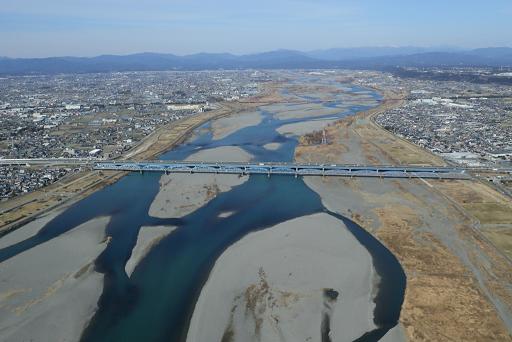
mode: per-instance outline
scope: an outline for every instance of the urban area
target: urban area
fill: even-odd
[[[508,168],[512,166],[512,87],[509,74],[486,68],[431,68],[425,69],[411,68],[410,70],[390,73],[370,72],[359,72],[358,83],[364,86],[376,88],[404,97],[402,105],[381,113],[375,117],[375,122],[387,130],[442,157],[448,165],[456,166],[482,167],[489,170],[475,175],[499,191],[507,195],[512,195],[512,177],[491,171],[500,168]]]
[[[255,95],[259,88],[258,84],[270,80],[266,73],[256,71],[212,71],[208,72],[127,72],[123,73],[9,77],[0,79],[0,158],[78,158],[113,159],[137,145],[140,141],[158,128],[187,116],[214,109],[219,102],[237,100]],[[73,168],[37,167],[28,165],[20,167],[0,166],[0,198],[6,199],[47,185],[69,174],[81,170]]]
[[[259,84],[280,77],[281,73],[274,71],[211,71],[207,72],[141,72],[0,78],[0,158],[72,158],[115,159],[135,146],[145,137],[160,127],[187,116],[214,109],[221,101],[234,101],[258,94]],[[358,72],[346,71],[345,76],[363,86],[405,94],[402,106],[377,115],[376,122],[388,130],[443,157],[453,165],[508,167],[512,166],[512,86],[493,82],[475,82],[475,77],[455,81],[398,76],[391,73],[364,71]],[[79,168],[66,168],[38,167],[28,165],[19,167],[0,166],[0,198],[5,199],[43,187],[71,173],[78,172]],[[471,75],[489,74],[489,70],[470,70]],[[443,71],[429,70],[437,76]],[[469,71],[463,70],[465,76]]]
[[[407,89],[408,94],[403,105],[398,108],[387,111],[377,116],[376,122],[388,130],[425,148],[457,164],[465,164],[469,166],[512,166],[512,86],[491,83],[483,84],[466,82],[423,80],[408,78],[400,78],[398,88]]]

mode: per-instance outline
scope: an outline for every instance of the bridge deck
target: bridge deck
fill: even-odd
[[[300,176],[324,176],[359,177],[404,178],[462,179],[469,179],[470,175],[463,169],[446,167],[390,166],[335,165],[279,163],[218,163],[196,162],[167,162],[160,161],[156,162],[99,162],[94,164],[94,170],[106,170],[140,172],[188,173],[241,174],[287,175]]]

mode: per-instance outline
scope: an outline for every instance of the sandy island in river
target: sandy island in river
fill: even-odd
[[[291,104],[277,104],[265,107],[265,110],[278,112],[274,117],[280,120],[296,119],[301,118],[312,118],[320,116],[331,115],[336,114],[344,110],[343,109],[337,108],[327,108],[319,104],[313,104],[301,104],[297,105]]]
[[[103,288],[103,275],[94,271],[94,261],[106,247],[105,228],[109,221],[109,217],[100,217],[87,222],[49,241],[28,250],[0,263],[0,340],[16,342],[21,341],[78,341],[83,329],[96,310],[96,305]],[[36,220],[3,238],[0,247],[6,247],[33,235],[55,215],[51,215]]]
[[[192,176],[187,174],[171,174],[167,175],[163,175],[160,181],[160,190],[150,207],[149,214],[154,217],[165,218],[186,216],[204,205],[214,198],[219,193],[228,191],[234,187],[243,183],[248,180],[248,176],[232,175],[200,174],[196,174]],[[200,151],[190,156],[187,160],[200,161],[236,161],[245,162],[250,160],[252,156],[240,148],[226,146]]]
[[[250,234],[231,246],[219,257],[202,291],[195,308],[187,338],[191,342],[228,341],[322,341],[322,330],[329,326],[332,341],[352,341],[373,328],[373,269],[371,257],[365,248],[354,238],[341,221],[327,214],[321,213],[294,219],[264,230]]]
[[[268,143],[262,146],[264,147],[264,148],[270,151],[274,151],[279,149],[282,145],[281,143]]]
[[[222,118],[215,120],[211,124],[213,132],[213,139],[218,140],[222,139],[235,132],[243,128],[257,125],[262,122],[263,117],[261,113],[257,111],[251,112],[243,113],[239,115]]]
[[[298,136],[303,135],[310,132],[323,129],[324,127],[337,121],[338,119],[334,118],[330,119],[322,119],[312,120],[294,123],[284,125],[280,126],[277,130],[280,134],[285,135]]]
[[[140,228],[135,246],[128,261],[126,262],[125,267],[126,274],[130,277],[137,266],[140,262],[147,254],[150,250],[164,238],[174,231],[177,227],[169,226],[150,226],[148,227],[144,226]]]

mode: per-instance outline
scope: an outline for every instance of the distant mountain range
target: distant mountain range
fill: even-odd
[[[337,61],[344,60],[351,60],[365,58],[369,58],[389,56],[396,56],[418,54],[430,52],[458,52],[463,50],[456,48],[445,47],[431,48],[415,47],[411,46],[409,47],[371,47],[349,48],[337,48],[307,52],[306,54],[311,57],[324,60],[333,60]]]
[[[512,48],[505,47],[468,50],[449,48],[430,49],[415,47],[365,47],[361,48],[341,48],[303,52],[291,50],[280,50],[262,53],[245,55],[236,55],[224,53],[204,53],[182,56],[158,53],[143,53],[127,55],[105,55],[92,57],[13,58],[0,57],[0,74],[7,75],[16,75],[105,72],[128,71],[194,70],[225,69],[287,69],[338,68],[361,69],[384,69],[394,67],[456,67],[472,66],[481,67],[512,67]]]

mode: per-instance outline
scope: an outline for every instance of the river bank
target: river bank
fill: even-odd
[[[400,320],[408,340],[417,341],[450,340],[511,340],[510,316],[512,305],[510,289],[510,264],[484,239],[475,227],[475,221],[457,205],[457,201],[473,201],[484,196],[476,194],[470,181],[441,181],[321,178],[305,177],[305,183],[321,196],[323,204],[330,210],[351,218],[374,235],[390,249],[404,267],[407,277],[407,289]],[[386,90],[382,106],[339,121],[326,129],[328,145],[303,142],[296,150],[295,159],[301,162],[318,162],[376,164],[398,164],[443,165],[443,160],[410,143],[395,137],[372,122],[372,117],[382,111],[401,104],[400,95]],[[474,197],[455,195],[453,190],[455,186]]]

